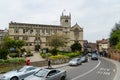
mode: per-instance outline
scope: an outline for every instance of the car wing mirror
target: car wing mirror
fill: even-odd
[[[50,78],[50,76],[46,76],[46,78]]]

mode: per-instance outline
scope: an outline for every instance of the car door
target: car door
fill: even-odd
[[[26,78],[26,77],[31,75],[35,72],[35,68],[34,67],[30,67],[26,69],[23,73],[23,74],[20,75],[21,80],[22,79]]]
[[[77,59],[78,64],[81,64],[81,60],[79,59]]]
[[[51,70],[48,74],[46,78],[46,80],[59,80],[59,77],[56,70]]]

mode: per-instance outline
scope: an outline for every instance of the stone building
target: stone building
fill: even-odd
[[[4,30],[0,30],[0,47],[3,45],[1,44],[4,36],[8,36],[8,30],[6,29]]]
[[[71,26],[71,14],[67,15],[66,15],[62,13],[62,15],[60,17],[60,25],[51,25],[37,24],[25,23],[21,23],[13,22],[9,23],[9,36],[12,38],[20,40],[25,40],[26,42],[26,46],[23,47],[29,50],[37,50],[45,48],[49,48],[49,47],[46,43],[47,40],[49,36],[53,35],[51,34],[56,34],[56,33],[61,35],[65,35],[67,36],[66,40],[67,39],[66,45],[68,45],[63,49],[68,50],[70,50],[70,47],[74,42],[75,41],[77,40],[78,41],[82,44],[80,45],[83,45],[83,28],[82,28],[76,23],[75,25]]]
[[[110,47],[109,40],[110,39],[101,39],[103,40],[98,40],[96,41],[99,52],[101,52],[106,51],[106,53],[109,47]]]

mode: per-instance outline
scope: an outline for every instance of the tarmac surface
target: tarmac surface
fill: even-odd
[[[110,59],[106,58],[103,59],[106,59],[112,62],[116,65],[117,69],[117,73],[114,79],[115,80],[120,80],[120,62]]]
[[[30,59],[31,62],[42,61],[46,59],[44,59],[40,56],[39,52],[33,52],[33,56],[32,57],[28,57],[26,58]],[[117,67],[117,75],[116,75],[114,80],[120,80],[120,62],[106,58],[103,59],[106,59],[114,63]],[[68,65],[68,63],[64,64],[56,65],[52,65],[53,68],[58,68],[63,67]],[[3,74],[0,74],[0,79],[2,75]],[[42,66],[46,68],[48,66]]]
[[[33,55],[34,56],[28,57],[25,58],[30,59],[30,63],[31,62],[41,61],[46,60],[41,57],[39,52],[32,51]]]

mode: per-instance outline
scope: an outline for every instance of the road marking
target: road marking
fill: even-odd
[[[115,73],[115,69],[105,68],[101,68],[95,73],[102,75],[110,76],[112,70],[113,73],[114,71]]]
[[[88,74],[96,69],[101,63],[100,59],[99,61],[98,59],[99,62],[96,67],[95,67],[87,72],[74,78],[70,80],[75,80]]]
[[[115,72],[115,69],[113,69],[113,72]]]
[[[101,68],[95,73],[99,74],[104,75],[110,75],[111,73],[109,68]]]

